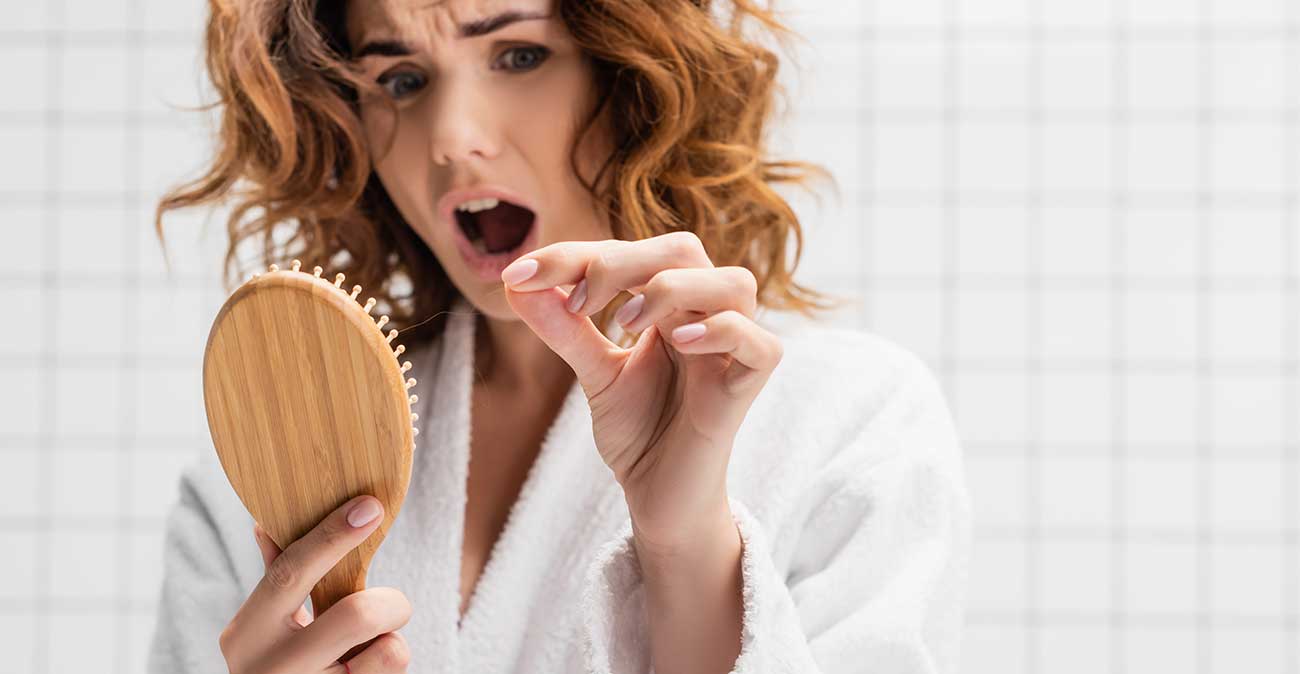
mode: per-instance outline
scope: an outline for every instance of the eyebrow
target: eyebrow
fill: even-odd
[[[516,22],[551,18],[549,14],[511,10],[493,16],[461,24],[458,32],[459,38],[464,39],[486,35]],[[400,41],[388,40],[366,42],[358,49],[353,58],[358,60],[369,55],[394,56],[409,56],[412,52],[410,48]]]

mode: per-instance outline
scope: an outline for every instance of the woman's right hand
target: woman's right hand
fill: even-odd
[[[407,623],[411,615],[411,605],[400,591],[387,587],[367,588],[344,597],[315,619],[309,616],[304,604],[315,584],[350,551],[367,538],[382,521],[382,506],[377,499],[366,495],[355,497],[324,518],[316,527],[282,551],[256,523],[254,531],[267,571],[220,636],[219,644],[231,674],[394,674],[405,672],[410,653],[404,638],[395,631]],[[349,660],[347,667],[337,661],[352,648],[373,639],[372,643]]]

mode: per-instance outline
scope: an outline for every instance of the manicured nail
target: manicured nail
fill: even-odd
[[[644,304],[644,294],[638,294],[624,304],[615,314],[615,320],[620,324],[625,326],[631,322],[640,315]]]
[[[576,314],[585,302],[587,297],[587,285],[585,277],[574,287],[569,296],[566,305],[569,312]]]
[[[352,527],[357,528],[364,526],[374,520],[380,513],[382,509],[380,503],[375,499],[367,499],[362,502],[351,509],[347,515],[347,520]]]
[[[702,336],[706,330],[706,326],[701,323],[694,323],[685,325],[678,327],[672,331],[672,336],[675,341],[683,343],[692,341]]]
[[[509,265],[502,271],[501,278],[507,285],[516,285],[534,276],[538,269],[539,265],[537,260],[532,258],[521,258],[516,260]]]

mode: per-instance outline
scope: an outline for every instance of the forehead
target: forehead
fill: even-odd
[[[496,16],[507,12],[532,13],[551,13],[555,0],[347,0],[347,35],[354,48],[366,41],[378,39],[406,39],[431,38],[433,34],[452,36],[459,26]]]

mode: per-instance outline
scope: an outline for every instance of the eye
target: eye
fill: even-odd
[[[502,53],[498,60],[508,62],[507,70],[526,71],[534,69],[549,57],[551,51],[545,47],[534,45],[535,46],[517,47],[509,49]]]
[[[412,92],[417,91],[425,85],[425,78],[420,74],[407,71],[398,71],[384,74],[375,81],[386,90],[391,98],[398,99],[404,98]],[[391,82],[393,86],[389,86]]]

